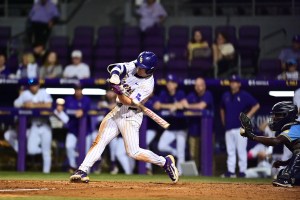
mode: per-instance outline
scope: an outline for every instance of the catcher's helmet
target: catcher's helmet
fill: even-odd
[[[294,102],[288,101],[283,101],[275,104],[272,108],[271,113],[270,111],[271,117],[271,121],[270,119],[269,125],[270,129],[274,131],[281,131],[283,126],[291,122],[294,122],[297,117],[298,110],[297,106],[292,103]]]
[[[158,60],[156,55],[153,52],[145,51],[141,53],[140,53],[136,61],[136,65],[140,68],[141,68],[145,69],[147,74],[152,74],[157,64],[157,60]]]

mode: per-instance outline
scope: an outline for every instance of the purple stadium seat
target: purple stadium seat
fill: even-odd
[[[68,37],[64,36],[54,36],[50,38],[49,42],[49,46],[50,48],[55,47],[68,47],[69,43],[69,41]]]
[[[110,26],[101,26],[103,27],[99,27],[97,33],[97,37],[100,38],[116,38],[117,32],[116,27]]]
[[[97,47],[116,47],[117,45],[117,43],[116,38],[98,38],[96,44]]]
[[[176,47],[186,48],[186,47],[188,43],[188,38],[169,38],[168,42],[168,46],[169,48]]]
[[[109,74],[107,72],[107,68],[109,64],[112,64],[117,62],[113,59],[99,59],[94,62],[93,73],[92,73],[94,78],[108,78]]]
[[[7,58],[6,64],[9,69],[11,73],[16,73],[17,70],[19,66],[19,61],[18,56],[16,53],[11,55]]]
[[[0,38],[5,38],[6,39],[11,37],[11,27],[7,26],[0,26]]]
[[[211,45],[213,41],[212,35],[213,31],[212,33],[212,27],[210,26],[194,26],[192,29],[192,36],[191,36],[192,38],[194,33],[197,29],[198,30],[201,32],[204,39],[205,40]]]
[[[74,31],[74,36],[75,38],[79,36],[80,37],[84,36],[85,37],[94,38],[94,27],[90,26],[79,26],[75,28]]]
[[[145,38],[143,42],[143,46],[164,46],[164,37],[158,36],[149,36]]]
[[[164,39],[165,35],[165,28],[160,26],[156,27],[155,27],[147,29],[145,33],[145,37],[163,37]]]
[[[141,43],[141,42],[140,38],[136,37],[125,37],[121,38],[121,46],[131,47],[133,46],[135,47],[139,47],[140,49]]]
[[[160,46],[146,46],[140,51],[150,51],[156,54],[156,56],[160,59],[162,59],[164,55],[164,47],[162,46],[158,47]]]
[[[189,35],[189,27],[187,26],[171,26],[169,29],[168,36],[169,34],[169,38],[184,38],[188,39]]]
[[[50,48],[50,50],[56,52],[60,59],[61,58],[69,58],[70,56],[69,50],[68,47],[54,47]]]
[[[119,58],[121,62],[128,62],[136,59],[140,52],[140,48],[135,48],[133,47],[129,49],[126,47],[121,47],[119,53]]]
[[[185,52],[186,54],[186,48],[178,47],[174,47],[170,46],[168,51],[169,57],[170,60],[175,59],[183,59],[187,60],[186,59],[185,56],[186,58]]]
[[[276,79],[277,75],[281,73],[281,63],[279,59],[261,59],[259,63],[259,73],[258,77],[264,79]]]
[[[174,74],[182,79],[187,78],[188,76],[188,64],[187,60],[183,59],[178,59],[176,60],[170,60],[166,65],[166,74],[172,73],[173,74]]]
[[[215,30],[215,35],[220,32],[221,32],[227,35],[230,42],[232,42],[234,46],[237,42],[236,32],[236,28],[233,26],[217,26]]]
[[[93,39],[91,37],[87,37],[79,36],[78,37],[74,37],[73,42],[72,44],[73,48],[90,47],[92,47],[93,43]]]
[[[191,65],[189,69],[189,77],[192,78],[196,78],[197,76],[201,76],[206,77],[210,75],[212,75],[213,67],[213,65],[212,58],[201,58],[197,59],[193,59],[191,63]]]
[[[93,52],[93,57],[96,59],[102,58],[115,59],[116,57],[116,48],[114,47],[97,47],[99,48],[95,48]]]
[[[141,34],[139,27],[135,26],[132,26],[128,27],[124,27],[122,36],[125,37],[136,37],[140,38],[140,34]]]
[[[242,39],[240,38],[247,39],[255,39],[259,41],[260,37],[260,27],[255,25],[252,26],[250,25],[246,26],[241,26],[239,29],[239,38]]]

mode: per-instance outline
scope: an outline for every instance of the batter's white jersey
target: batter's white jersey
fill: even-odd
[[[108,68],[109,72],[117,70],[120,73],[121,83],[125,91],[125,94],[130,97],[133,101],[145,103],[150,95],[152,94],[154,87],[154,79],[152,74],[151,76],[146,78],[138,77],[136,74],[137,69],[135,65],[134,61],[126,63],[118,63],[114,65],[110,65]],[[119,102],[118,98],[116,102]]]

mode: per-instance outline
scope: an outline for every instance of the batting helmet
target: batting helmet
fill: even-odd
[[[157,64],[157,60],[158,60],[156,55],[153,52],[145,51],[141,53],[140,53],[136,61],[136,65],[140,68],[145,69],[147,74],[152,74]]]
[[[287,124],[296,120],[297,116],[298,110],[297,106],[292,103],[294,102],[288,101],[283,101],[275,104],[272,108],[271,113],[270,111],[271,117],[271,121],[270,119],[269,125],[270,129],[274,131],[282,131],[282,127]]]

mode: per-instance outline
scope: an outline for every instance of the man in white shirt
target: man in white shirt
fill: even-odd
[[[141,17],[140,22],[140,28],[143,32],[147,29],[152,27],[163,22],[167,16],[167,13],[161,4],[155,0],[147,0],[136,10],[137,14]]]
[[[48,123],[48,119],[41,117],[33,117],[31,121],[31,126],[28,133],[27,152],[31,155],[42,154],[43,160],[43,173],[50,173],[51,165],[51,148],[52,134],[51,129]],[[40,89],[40,87],[37,79],[29,79],[28,81],[29,89],[24,91],[14,102],[14,106],[17,108],[33,109],[38,108],[51,108],[52,104],[52,97],[47,93],[45,89]]]
[[[74,50],[71,55],[72,59],[72,64],[71,64],[67,66],[66,67],[63,73],[63,77],[66,78],[75,78],[79,79],[90,78],[90,69],[88,65],[84,63],[82,63],[82,52],[79,50]]]

